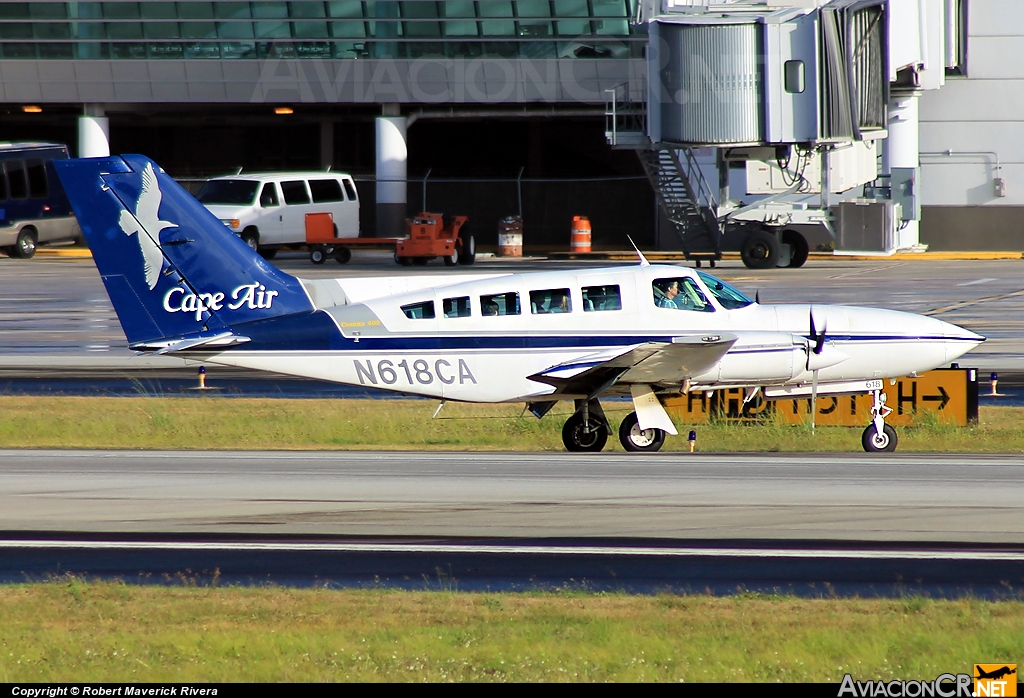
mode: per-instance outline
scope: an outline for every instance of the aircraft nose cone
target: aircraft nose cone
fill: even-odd
[[[983,343],[986,338],[971,331],[944,321],[940,321],[943,335],[946,339],[946,356],[948,362],[956,359]]]

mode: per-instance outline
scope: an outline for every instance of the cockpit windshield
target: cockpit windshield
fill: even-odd
[[[701,279],[722,306],[727,309],[737,309],[751,305],[754,302],[739,291],[725,282],[709,274],[699,271],[697,272]]]

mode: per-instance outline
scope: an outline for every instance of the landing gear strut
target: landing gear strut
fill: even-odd
[[[565,422],[562,432],[563,443],[568,451],[575,452],[597,452],[602,450],[606,444],[610,429],[601,405],[597,399],[590,400],[575,400],[576,412]]]
[[[896,450],[898,439],[894,428],[884,423],[884,419],[892,412],[892,408],[885,406],[886,396],[880,389],[873,391],[873,404],[870,410],[872,417],[872,423],[867,426],[862,435],[862,446],[866,452],[892,452]]]

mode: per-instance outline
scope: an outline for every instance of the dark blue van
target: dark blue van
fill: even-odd
[[[35,253],[37,245],[55,242],[81,240],[82,234],[53,165],[53,160],[68,159],[69,154],[67,145],[52,143],[0,143],[0,250],[13,257],[30,259]]]

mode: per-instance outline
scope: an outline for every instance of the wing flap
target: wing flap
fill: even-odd
[[[615,383],[664,384],[680,384],[687,379],[712,369],[738,339],[734,334],[676,337],[670,342],[648,342],[632,346],[624,350],[619,348],[582,356],[571,361],[553,366],[528,377],[532,380],[554,386],[557,394],[567,396],[594,397]]]

